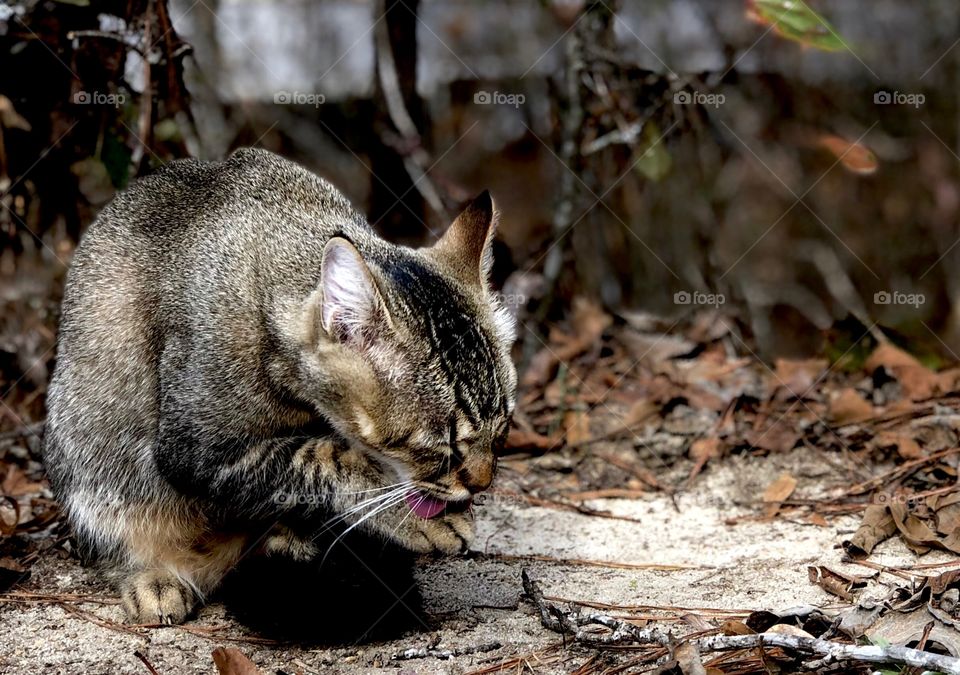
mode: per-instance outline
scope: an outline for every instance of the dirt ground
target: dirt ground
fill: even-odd
[[[581,601],[705,610],[781,610],[806,603],[829,609],[842,603],[808,581],[807,565],[822,564],[861,575],[868,569],[840,564],[839,541],[857,527],[859,516],[839,516],[826,527],[782,520],[755,520],[757,496],[783,472],[798,478],[798,496],[815,497],[830,492],[835,470],[818,454],[803,449],[771,457],[735,456],[703,473],[692,491],[672,497],[659,492],[640,499],[597,499],[588,505],[616,517],[606,517],[530,504],[495,494],[477,509],[478,533],[470,556],[417,562],[414,580],[422,597],[422,610],[412,626],[390,639],[324,646],[258,643],[258,635],[215,600],[184,628],[122,629],[120,608],[114,604],[59,602],[44,600],[0,603],[0,670],[5,673],[148,673],[148,667],[137,653],[159,673],[212,673],[212,651],[217,646],[237,647],[264,672],[341,673],[470,673],[502,665],[506,672],[517,672],[558,673],[571,672],[594,656],[582,648],[558,646],[559,636],[544,629],[531,605],[522,596],[520,573],[525,566],[549,596]],[[109,602],[110,590],[94,573],[72,560],[50,555],[39,560],[21,593],[89,595]],[[897,538],[881,544],[870,560],[886,565],[913,564],[918,560]],[[536,459],[506,465],[497,486],[505,495]],[[462,656],[403,658],[405,650],[464,651]],[[323,603],[324,592],[312,610],[318,616],[337,616],[340,603]],[[949,556],[935,552],[923,557],[924,563],[947,562]],[[868,591],[883,595],[887,590],[876,582]],[[280,603],[297,604],[296,593]],[[727,523],[738,516],[748,518],[733,525]],[[371,611],[371,626],[381,618]],[[396,593],[383,586],[383,595]]]

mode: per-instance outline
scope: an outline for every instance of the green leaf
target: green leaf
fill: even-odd
[[[763,25],[772,26],[781,37],[809,46],[826,51],[839,51],[847,48],[845,43],[830,24],[803,0],[748,0],[747,17]]]
[[[641,155],[636,159],[633,166],[634,170],[650,180],[658,182],[669,172],[672,166],[672,159],[665,146],[659,127],[654,122],[650,121],[645,124],[640,148],[644,148]]]

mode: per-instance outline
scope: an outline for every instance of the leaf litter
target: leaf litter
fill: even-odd
[[[869,568],[861,577],[823,565],[808,566],[809,580],[840,605],[769,612],[622,606],[568,598],[554,615],[567,639],[582,634],[579,673],[608,672],[671,663],[684,672],[758,672],[825,659],[820,641],[842,647],[836,672],[866,664],[858,650],[865,639],[879,643],[885,663],[904,665],[930,654],[958,658],[960,570],[919,564],[891,569],[870,559],[885,540],[899,538],[919,557],[935,550],[960,555],[960,493],[957,476],[960,449],[960,369],[934,370],[891,342],[874,345],[863,362],[779,358],[769,365],[754,357],[740,336],[737,322],[713,310],[676,323],[641,315],[612,316],[586,300],[578,300],[569,321],[550,329],[522,368],[518,410],[500,457],[519,501],[608,519],[620,517],[602,507],[607,499],[644,499],[653,492],[673,497],[693,489],[711,467],[736,455],[763,457],[797,451],[822,453],[830,464],[813,492],[805,476],[783,473],[756,494],[752,515],[727,518],[731,528],[745,521],[787,520],[827,528],[836,516],[859,513],[861,524],[843,539],[842,560]],[[11,603],[40,555],[72,555],[38,458],[40,428],[36,424],[4,431],[0,439],[0,592]],[[530,654],[485,657],[476,673],[539,663],[548,668],[567,662],[556,645]],[[237,648],[211,656],[220,672],[257,672],[257,666]],[[616,622],[626,622],[658,636],[652,643],[637,643],[635,631]],[[600,569],[618,564],[573,558],[557,561]],[[36,396],[10,401],[29,420]],[[881,579],[885,593],[875,598],[867,589]],[[530,555],[515,559],[546,562],[550,557]],[[742,648],[721,638],[744,638]],[[897,652],[923,643],[924,651]],[[52,596],[50,602],[74,603]]]

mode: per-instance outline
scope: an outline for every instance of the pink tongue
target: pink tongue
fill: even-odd
[[[422,518],[426,519],[430,519],[443,512],[447,505],[446,501],[435,498],[415,490],[408,493],[405,497],[406,501],[413,513]]]

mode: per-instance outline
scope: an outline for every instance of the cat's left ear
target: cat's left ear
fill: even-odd
[[[321,266],[321,298],[320,317],[322,328],[327,334],[341,342],[361,346],[390,322],[388,311],[370,269],[353,244],[344,238],[334,237],[325,246]]]
[[[431,249],[439,259],[445,264],[452,274],[465,283],[471,285],[486,286],[493,261],[492,244],[499,215],[488,191],[484,191],[472,201],[454,221],[440,239]]]

